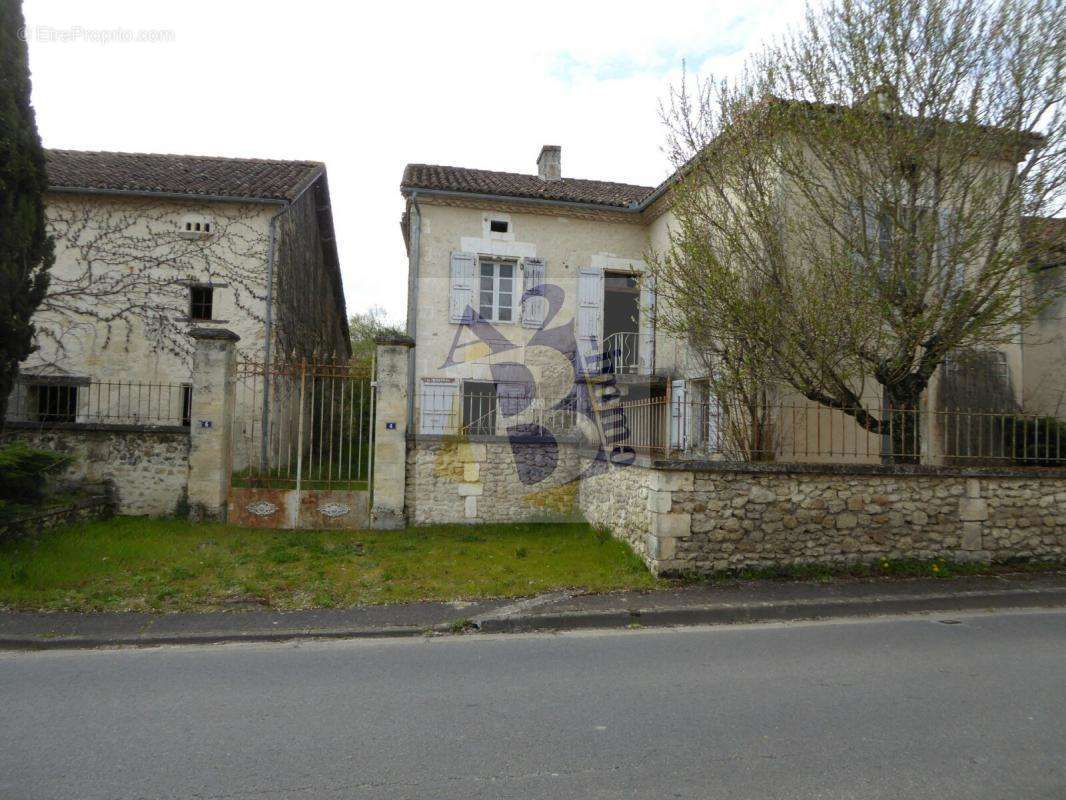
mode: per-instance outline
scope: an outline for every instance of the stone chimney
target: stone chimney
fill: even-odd
[[[538,174],[541,180],[548,181],[560,180],[561,176],[561,147],[556,145],[544,145],[541,150],[537,160]]]

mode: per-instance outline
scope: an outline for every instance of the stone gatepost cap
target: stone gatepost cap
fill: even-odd
[[[213,328],[197,327],[190,330],[189,334],[193,339],[232,341],[235,342],[240,340],[240,336],[231,330],[223,328]]]
[[[398,346],[415,347],[415,342],[411,337],[405,336],[382,336],[380,337],[376,337],[374,341],[378,345],[391,346],[389,345]]]

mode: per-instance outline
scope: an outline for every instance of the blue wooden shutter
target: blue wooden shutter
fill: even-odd
[[[544,296],[528,297],[522,304],[521,323],[524,327],[538,328],[542,326],[546,318],[548,303]],[[533,258],[526,258],[523,262],[523,293],[527,292],[544,283],[546,272],[546,264],[543,259]]]
[[[602,333],[603,295],[603,272],[596,268],[583,268],[579,271],[576,331],[577,357],[577,371],[582,374],[599,371],[600,340]]]
[[[687,430],[686,432],[687,401],[685,380],[673,380],[671,386],[669,413],[669,444],[671,449],[680,450],[686,449]]]
[[[455,383],[431,383],[423,385],[421,401],[421,419],[420,432],[428,434],[439,434],[454,433],[457,426],[457,413],[456,402],[459,386]]]
[[[454,323],[469,323],[473,321],[476,310],[474,294],[476,258],[474,254],[465,252],[452,252],[451,258],[450,309],[449,320]]]
[[[655,360],[655,324],[656,306],[655,279],[653,275],[646,273],[641,278],[640,298],[639,339],[639,359],[640,375],[653,375]]]

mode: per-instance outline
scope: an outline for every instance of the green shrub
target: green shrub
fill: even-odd
[[[71,456],[50,451],[34,449],[20,441],[0,446],[0,501],[9,501],[27,505],[39,503],[43,499],[47,475],[56,472],[71,462]]]

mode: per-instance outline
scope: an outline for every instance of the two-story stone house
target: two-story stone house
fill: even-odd
[[[683,366],[683,349],[655,329],[655,288],[644,259],[648,249],[665,246],[668,234],[661,188],[562,177],[560,147],[545,146],[538,157],[536,175],[415,164],[407,165],[400,190],[408,202],[402,225],[409,258],[408,326],[415,343],[411,398],[417,433],[450,433],[461,427],[472,433],[497,433],[524,409],[529,420],[552,428],[545,414],[579,386],[583,375],[601,372],[601,353],[609,352],[618,389],[630,400],[662,395]],[[522,301],[523,293],[538,288],[539,294]],[[572,397],[572,404],[581,405],[580,391]]]
[[[239,334],[239,357],[266,363],[283,356],[348,355],[350,346],[325,165],[318,162],[59,150],[46,152],[49,183],[45,210],[57,250],[48,295],[35,316],[38,347],[20,367],[20,380],[9,407],[9,421],[189,424],[192,327],[224,327]]]
[[[655,187],[563,177],[559,146],[543,146],[534,175],[412,163],[406,167],[400,189],[407,202],[401,225],[409,258],[408,331],[416,344],[412,356],[410,396],[412,433],[502,434],[508,426],[530,421],[556,433],[574,420],[558,413],[559,406],[581,408],[583,377],[608,371],[622,396],[631,400],[667,397],[698,405],[701,419],[679,418],[656,422],[660,441],[706,448],[718,416],[705,374],[681,342],[656,329],[656,291],[645,260],[649,254],[667,252],[674,217],[670,207],[672,178]],[[1022,409],[1023,387],[1035,382],[1042,366],[1034,361],[1031,375],[1023,370],[1022,331],[1015,340],[986,355],[981,371],[964,377],[954,361],[933,378],[928,395],[931,410],[938,403],[965,404],[968,384],[995,382],[1002,404],[985,410],[1007,412]],[[833,427],[823,431],[818,414],[829,413],[793,395],[784,402],[800,413],[803,422],[784,432],[804,460],[841,457],[841,448],[862,460],[879,460],[880,440],[847,420],[833,417]],[[946,435],[943,430],[928,431],[930,441]],[[544,296],[522,296],[539,285]],[[643,422],[630,413],[630,428]]]

